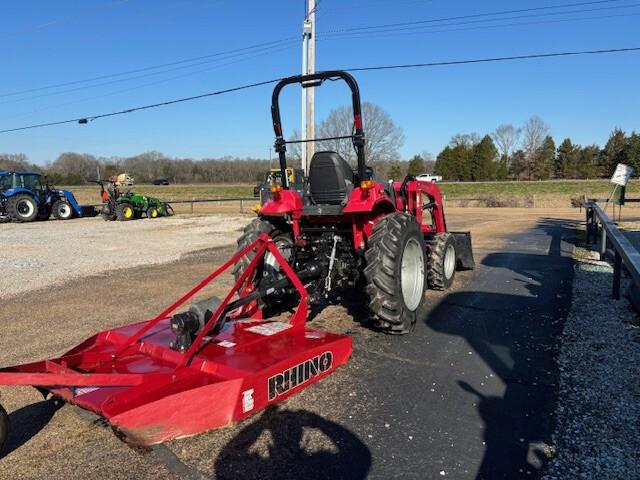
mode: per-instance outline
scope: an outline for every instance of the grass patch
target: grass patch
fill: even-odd
[[[579,197],[586,193],[588,197],[607,198],[612,189],[612,184],[607,180],[565,180],[567,181],[510,182],[483,182],[445,183],[439,184],[448,202],[453,201],[454,205],[489,207],[568,207],[572,205],[572,199]],[[157,197],[165,201],[189,200],[193,198],[205,199],[252,197],[253,184],[192,184],[186,185],[155,186],[151,185],[134,185],[132,191]],[[81,204],[100,203],[98,185],[65,187],[74,192]],[[627,197],[640,197],[640,180],[632,180],[627,188]]]

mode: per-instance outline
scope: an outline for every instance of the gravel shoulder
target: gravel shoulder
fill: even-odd
[[[0,270],[4,273],[0,277],[0,299],[5,299],[34,290],[59,285],[78,278],[134,267],[171,262],[190,252],[231,244],[249,219],[247,215],[210,215],[199,217],[175,217],[125,222],[106,222],[99,218],[87,218],[64,222],[57,221],[39,222],[28,224],[4,224],[0,226]]]
[[[556,428],[553,438],[556,455],[549,465],[544,480],[573,478],[601,478],[627,480],[640,478],[640,386],[638,378],[638,366],[640,362],[640,340],[637,315],[626,298],[616,301],[611,299],[612,268],[604,262],[578,261],[575,267],[572,305],[563,330],[559,359],[560,381],[559,397],[555,414]],[[629,285],[626,280],[622,291]]]

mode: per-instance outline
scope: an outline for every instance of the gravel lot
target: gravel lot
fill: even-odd
[[[581,262],[576,264],[573,291],[573,302],[563,333],[559,365],[561,376],[556,416],[557,426],[553,439],[556,455],[543,478],[547,480],[577,478],[640,479],[639,457],[640,447],[640,387],[638,373],[640,361],[640,344],[637,315],[625,298],[615,301],[610,298],[612,277],[612,268],[604,262]]]
[[[64,222],[58,221],[39,222],[27,224],[0,224],[0,243],[2,254],[0,258],[0,299],[5,299],[29,291],[60,284],[80,277],[107,272],[113,270],[174,261],[186,253],[209,248],[232,244],[240,231],[249,220],[249,216],[237,215],[211,215],[202,217],[176,217],[126,222],[105,222],[100,218],[87,218]]]

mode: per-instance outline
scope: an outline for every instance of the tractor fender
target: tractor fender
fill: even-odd
[[[346,204],[342,212],[343,214],[352,213],[372,212],[375,211],[383,214],[390,213],[396,210],[392,201],[384,192],[380,184],[380,188],[375,188],[368,190],[364,190],[358,187],[352,191]]]
[[[294,190],[283,190],[273,195],[266,201],[259,211],[260,215],[269,216],[282,216],[297,211],[301,211],[303,207],[302,200],[299,194]]]
[[[78,217],[82,217],[82,208],[81,208],[72,192],[65,190],[61,190],[61,194],[62,193],[77,215]]]
[[[38,206],[41,203],[37,196],[31,190],[21,187],[14,187],[16,188],[11,188],[3,191],[2,196],[7,199],[19,194],[26,194],[32,197]]]

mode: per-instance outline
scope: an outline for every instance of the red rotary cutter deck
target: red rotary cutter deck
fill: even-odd
[[[329,374],[347,361],[352,351],[352,343],[349,337],[307,327],[307,293],[300,279],[289,266],[272,240],[265,234],[214,271],[189,292],[152,320],[101,332],[85,341],[59,358],[0,369],[0,385],[31,385],[46,394],[50,393],[106,419],[120,438],[134,445],[149,445],[196,434],[233,423],[254,414],[270,404],[284,399]],[[183,349],[175,348],[176,335],[171,314],[193,296],[247,254],[256,252],[249,265],[214,312],[209,311],[208,319]],[[257,301],[259,297],[245,279],[252,278],[266,252],[271,252],[300,298],[297,307],[287,322],[264,320]]]

